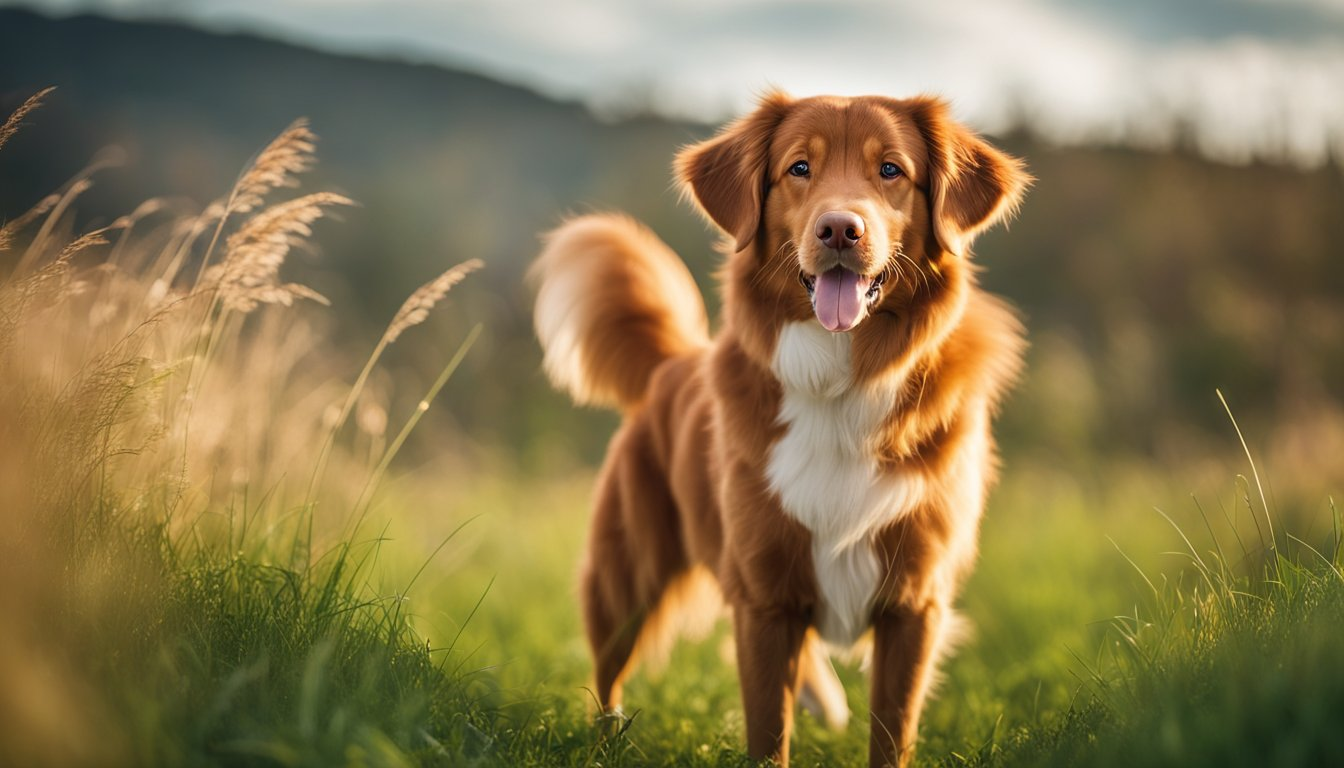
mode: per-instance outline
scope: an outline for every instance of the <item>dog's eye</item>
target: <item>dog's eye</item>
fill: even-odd
[[[879,171],[882,177],[888,179],[893,179],[901,175],[901,170],[896,164],[889,162],[885,162],[881,164]]]
[[[788,171],[790,175],[798,177],[808,177],[810,174],[810,169],[809,164],[805,161],[799,161],[791,165]]]

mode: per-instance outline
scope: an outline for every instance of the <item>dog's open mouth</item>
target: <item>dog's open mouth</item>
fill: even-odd
[[[841,266],[837,266],[817,275],[811,275],[800,271],[799,279],[807,291],[818,321],[828,330],[834,332],[848,331],[857,325],[867,311],[879,301],[886,278],[885,271],[874,277],[862,276]]]

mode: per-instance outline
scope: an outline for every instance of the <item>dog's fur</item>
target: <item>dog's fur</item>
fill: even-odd
[[[920,709],[953,621],[952,599],[975,556],[979,518],[996,463],[989,423],[1000,397],[1018,372],[1024,343],[1021,325],[1008,305],[978,289],[968,250],[974,236],[1012,211],[1030,180],[1020,164],[956,124],[938,99],[814,98],[795,100],[776,92],[715,137],[680,152],[675,171],[691,197],[726,234],[722,328],[711,341],[700,293],[683,264],[655,235],[626,217],[596,214],[573,219],[550,234],[532,273],[538,287],[535,318],[549,376],[582,403],[615,406],[625,413],[598,482],[580,593],[602,707],[616,708],[633,657],[664,630],[698,574],[713,574],[732,611],[750,755],[787,762],[794,699],[841,727],[849,714],[826,648],[849,648],[871,628],[871,763],[905,764],[912,752]],[[852,326],[832,334],[821,322],[809,294],[838,286],[842,275],[857,287],[859,317],[829,323]],[[862,218],[852,247],[828,246],[819,219],[833,210]]]

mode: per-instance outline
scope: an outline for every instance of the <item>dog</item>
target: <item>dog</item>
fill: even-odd
[[[787,765],[793,709],[800,702],[832,726],[842,727],[850,715],[829,655],[866,640],[871,674],[870,764],[906,765],[913,753],[921,707],[956,624],[952,603],[975,558],[985,496],[998,471],[990,420],[1021,367],[1025,332],[1013,308],[979,288],[969,249],[978,233],[1013,214],[1031,180],[1021,161],[995,148],[955,121],[939,98],[817,97],[796,99],[775,91],[717,135],[679,151],[673,169],[685,193],[724,234],[721,329],[711,338],[702,297],[685,265],[654,233],[622,214],[594,214],[572,219],[548,234],[529,274],[536,288],[534,319],[548,377],[578,403],[614,407],[624,415],[599,476],[579,592],[601,707],[616,710],[633,659],[653,646],[680,613],[699,610],[691,584],[711,576],[731,611],[749,755]]]

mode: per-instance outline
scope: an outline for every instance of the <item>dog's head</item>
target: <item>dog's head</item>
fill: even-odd
[[[880,307],[906,304],[933,277],[942,280],[964,260],[974,237],[1013,210],[1030,180],[1018,160],[1000,152],[951,119],[945,103],[931,98],[910,99],[817,97],[798,100],[776,93],[764,97],[755,111],[728,126],[718,136],[683,150],[677,158],[677,174],[704,212],[734,240],[735,250],[756,255],[759,279],[774,283],[795,314],[813,314],[824,327],[834,332],[850,331]]]

